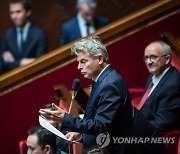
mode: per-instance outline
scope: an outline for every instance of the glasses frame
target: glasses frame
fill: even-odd
[[[164,57],[170,54],[166,54],[164,55],[158,56],[154,55],[146,56],[143,57],[143,61],[146,62],[148,61],[148,59],[152,62],[157,62],[159,58]]]

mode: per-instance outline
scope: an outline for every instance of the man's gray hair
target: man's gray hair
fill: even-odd
[[[154,43],[157,43],[161,45],[162,49],[162,54],[165,55],[171,55],[172,54],[172,50],[170,46],[166,43],[162,41],[155,41],[150,44]]]
[[[98,36],[93,36],[86,38],[82,39],[78,42],[74,43],[74,44],[71,49],[72,54],[77,55],[79,51],[80,52],[87,52],[91,55],[89,56],[96,57],[102,55],[104,59],[104,62],[109,63],[109,58],[107,50],[104,44],[103,44]]]
[[[160,41],[160,43],[162,47],[162,51],[164,55],[169,55],[167,54],[171,55],[172,54],[172,50],[170,46],[166,43],[162,41]]]
[[[86,3],[90,8],[95,8],[97,5],[97,0],[77,0],[77,5],[79,8],[82,4]]]

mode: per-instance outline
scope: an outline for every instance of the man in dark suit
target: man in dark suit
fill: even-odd
[[[97,3],[96,0],[77,0],[77,4],[78,12],[77,16],[72,19],[69,21],[63,24],[61,32],[62,32],[62,34],[60,40],[60,44],[63,45],[75,40],[79,38],[87,36],[87,35],[92,33],[96,30],[108,24],[108,22],[109,22],[107,18],[101,16],[97,16],[95,15],[95,11]]]
[[[5,72],[17,67],[23,65],[27,64],[31,62],[36,58],[46,53],[47,51],[47,37],[44,31],[31,23],[29,18],[30,18],[32,10],[31,2],[28,0],[11,0],[9,6],[10,17],[15,26],[15,27],[11,28],[6,31],[2,41],[1,53],[3,58],[3,68]]]
[[[139,105],[137,108],[141,110],[145,117],[158,129],[161,134],[164,134],[175,129],[180,129],[180,77],[180,73],[171,64],[171,56],[172,52],[170,46],[165,43],[161,41],[156,41],[151,43],[145,48],[144,59],[147,68],[151,74],[147,81],[145,92],[150,83],[154,83],[149,93],[147,98],[143,101],[141,100]]]
[[[76,117],[66,113],[60,108],[53,103],[54,111],[49,111],[44,109],[40,109],[40,115],[48,120],[52,120],[60,124],[62,130],[73,131],[66,134],[67,138],[71,141],[83,141],[83,153],[110,153],[117,154],[121,153],[125,154],[158,153],[166,153],[165,149],[162,144],[156,144],[156,145],[147,143],[137,144],[133,144],[118,143],[119,140],[116,138],[124,139],[127,137],[141,138],[148,137],[154,137],[156,134],[155,128],[144,117],[141,112],[132,107],[129,95],[128,88],[120,74],[109,64],[109,59],[107,51],[105,47],[97,36],[94,36],[80,41],[74,44],[72,48],[72,53],[77,56],[78,68],[83,76],[88,79],[92,79],[93,81],[91,93],[89,98],[83,119]]]

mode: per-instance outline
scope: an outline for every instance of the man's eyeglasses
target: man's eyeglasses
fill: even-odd
[[[148,56],[144,56],[144,60],[143,58],[144,62],[146,62],[148,61],[148,59],[152,62],[157,62],[157,61],[159,58],[167,56],[167,54],[165,55],[160,56],[152,55]]]

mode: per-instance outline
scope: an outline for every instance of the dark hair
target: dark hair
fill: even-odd
[[[32,10],[32,4],[30,0],[9,0],[9,3],[14,3],[12,4],[17,3],[22,3],[26,11],[31,10]]]
[[[53,153],[56,153],[56,135],[55,135],[46,129],[40,126],[34,126],[36,127],[31,127],[28,131],[28,135],[36,135],[38,140],[37,143],[42,149],[43,150],[47,144],[48,145],[52,148]]]

